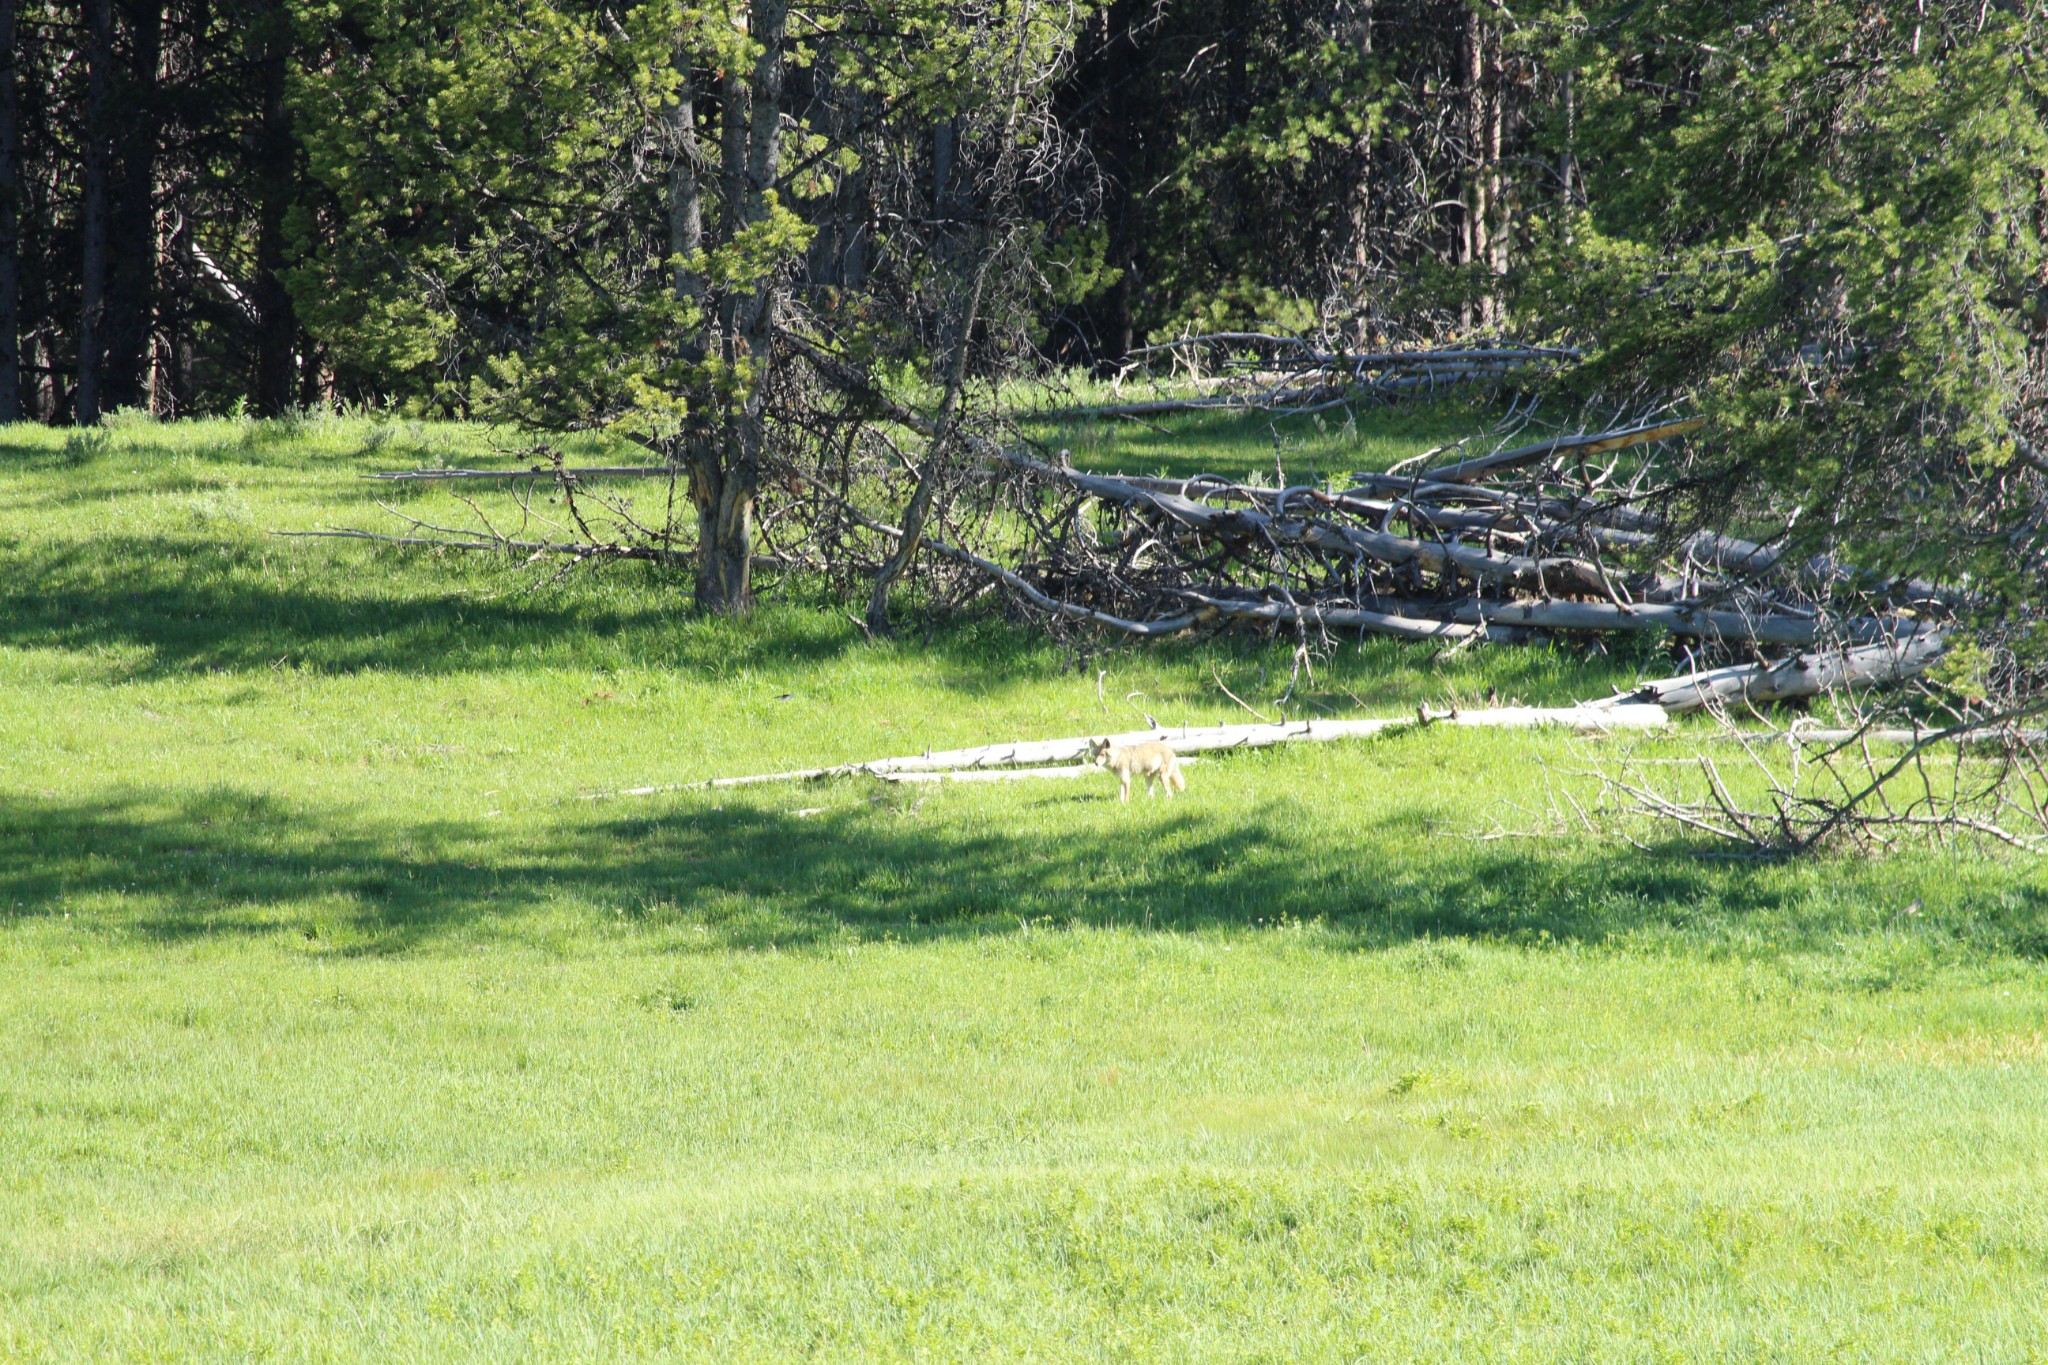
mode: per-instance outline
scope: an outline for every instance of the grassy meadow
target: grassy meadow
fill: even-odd
[[[366,470],[505,458],[479,429],[342,419],[0,432],[0,1360],[2048,1361],[2048,868],[1978,851],[1762,866],[1590,836],[1557,812],[1599,747],[1553,735],[1438,730],[1213,758],[1190,767],[1185,799],[1117,804],[1112,780],[915,789],[844,783],[590,799],[613,789],[995,741],[1246,718],[1218,684],[1263,708],[1287,685],[1289,647],[1242,641],[1107,651],[1083,661],[993,621],[870,642],[836,607],[778,588],[749,621],[694,620],[675,581],[269,534],[339,524],[390,530],[376,496],[433,519],[467,514],[450,492],[365,485]],[[1232,474],[1381,466],[1469,430],[1469,414],[1423,410],[1359,427],[1222,418],[1046,430],[1083,465]],[[1485,692],[1550,705],[1602,693],[1666,662],[1541,649],[1466,652],[1347,642],[1296,693],[1329,714],[1381,714]]]

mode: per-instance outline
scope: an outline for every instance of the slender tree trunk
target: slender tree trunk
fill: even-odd
[[[20,297],[22,174],[17,34],[19,0],[0,0],[0,424],[19,422],[23,415],[21,396]]]
[[[702,200],[698,173],[699,151],[694,105],[695,95],[688,55],[679,53],[677,60],[682,74],[675,107],[668,111],[667,121],[671,155],[668,189],[669,251],[675,259],[672,280],[673,293],[678,302],[702,302],[705,284],[692,265],[703,246]]]
[[[1356,167],[1350,206],[1351,236],[1351,274],[1357,301],[1362,303],[1368,298],[1364,286],[1372,274],[1376,162],[1373,131],[1369,127],[1361,132],[1353,148]],[[1370,65],[1374,48],[1374,0],[1358,0],[1355,11],[1340,29],[1349,28],[1346,36],[1354,46],[1362,67]],[[1357,341],[1362,346],[1372,344],[1370,319],[1360,318]]]
[[[836,171],[833,191],[822,207],[807,260],[806,276],[810,286],[824,290],[858,288],[865,282],[864,240],[866,225],[866,173],[864,160],[852,170]],[[865,115],[860,82],[841,82],[834,76],[829,50],[822,50],[808,70],[813,106],[812,125],[836,146],[859,150]]]
[[[944,396],[913,495],[906,507],[898,543],[873,580],[865,618],[869,632],[882,635],[889,631],[888,594],[917,554],[958,422],[968,352],[995,253],[989,252],[979,264],[962,317],[955,321]]]
[[[286,94],[290,48],[289,15],[282,4],[273,4],[261,13],[256,81],[260,110],[253,167],[258,199],[255,270],[250,292],[256,315],[255,411],[274,418],[288,411],[300,395],[299,327],[294,304],[282,278],[287,265],[286,220],[295,192],[295,149]]]
[[[703,305],[707,295],[706,282],[693,266],[704,245],[702,184],[699,172],[702,155],[696,120],[693,74],[688,53],[678,52],[676,60],[682,76],[675,106],[665,115],[671,156],[667,208],[673,296],[680,303]],[[717,594],[711,585],[723,570],[705,547],[716,540],[717,508],[723,497],[722,469],[711,412],[712,394],[700,388],[685,393],[687,408],[678,452],[699,518],[699,563],[695,596],[700,606],[714,606]],[[693,363],[704,359],[703,331],[710,319],[698,318],[682,343],[686,358]],[[730,122],[732,105],[728,103],[723,117]]]
[[[1485,49],[1485,26],[1477,7],[1467,8],[1463,49],[1462,98],[1464,153],[1466,162],[1459,264],[1469,267],[1488,258],[1485,147],[1488,122],[1484,107]],[[1469,296],[1461,306],[1461,326],[1470,330],[1476,317],[1484,318],[1484,303],[1477,311]]]
[[[866,286],[869,221],[869,185],[867,165],[864,157],[855,169],[843,175],[834,203],[837,259],[835,270],[838,282],[845,288],[857,290]],[[858,146],[868,119],[868,92],[856,82],[844,94],[844,139],[849,145]]]
[[[1491,327],[1501,321],[1497,281],[1506,274],[1508,237],[1501,219],[1503,181],[1502,164],[1507,87],[1502,65],[1502,48],[1498,26],[1489,24],[1483,30],[1486,50],[1484,100],[1487,132],[1483,149],[1485,164],[1482,177],[1485,195],[1482,219],[1487,249],[1481,257],[1491,278],[1482,302],[1483,320]]]
[[[112,0],[84,0],[87,35],[87,107],[84,117],[85,160],[81,209],[82,267],[81,309],[78,342],[78,376],[73,407],[74,423],[85,426],[96,425],[101,415],[103,342],[102,327],[106,291],[109,195],[114,12]]]
[[[160,4],[125,5],[127,41],[124,73],[115,97],[115,169],[108,228],[107,292],[103,313],[103,350],[100,403],[103,409],[139,406],[149,402],[148,367],[156,309],[158,252],[156,208],[158,140],[161,121],[158,93],[162,52],[163,14]]]
[[[918,480],[903,517],[898,545],[874,577],[865,622],[870,633],[888,632],[888,594],[917,555],[959,424],[967,361],[989,276],[1007,244],[984,233],[977,233],[980,256],[961,310],[951,321],[944,394]],[[1025,49],[1031,22],[1030,0],[1024,0],[1016,16],[1017,40],[1007,112],[998,163],[986,182],[996,194],[1005,194],[1018,134]],[[956,216],[961,196],[951,184],[954,169],[949,158],[957,143],[956,123],[948,140],[949,157],[944,177],[937,180],[935,194],[944,198],[944,218]],[[958,241],[949,223],[940,228],[944,241]],[[962,253],[956,249],[941,258],[957,261]],[[986,212],[970,216],[986,220]]]
[[[752,606],[751,573],[755,501],[767,450],[766,394],[778,323],[781,283],[772,276],[744,295],[736,291],[721,302],[721,333],[729,360],[745,360],[755,371],[744,395],[728,409],[723,446],[715,462],[707,456],[692,472],[692,496],[699,512],[699,568],[695,599],[702,610],[742,613]],[[788,0],[753,0],[749,14],[750,32],[761,48],[742,96],[738,80],[728,77],[721,142],[729,221],[743,227],[765,221],[780,165]]]
[[[1561,98],[1563,121],[1563,145],[1559,153],[1559,216],[1565,244],[1570,245],[1573,239],[1571,216],[1577,205],[1575,190],[1577,167],[1575,152],[1576,136],[1576,119],[1574,73],[1568,66],[1561,78]]]

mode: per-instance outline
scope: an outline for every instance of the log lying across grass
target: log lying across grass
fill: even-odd
[[[1162,742],[1181,754],[1268,747],[1276,744],[1362,738],[1419,726],[1441,724],[1477,728],[1528,728],[1552,725],[1591,735],[1667,725],[1668,713],[1656,705],[1608,704],[1595,707],[1538,708],[1514,707],[1442,712],[1423,711],[1399,717],[1348,719],[1314,719],[1273,723],[1161,728],[1106,735],[1113,745]],[[699,790],[858,775],[915,780],[982,772],[990,781],[998,771],[1054,777],[1076,777],[1090,767],[1048,767],[1075,764],[1101,735],[1033,741],[1018,741],[836,765],[627,789],[605,795],[640,796],[678,790]]]
[[[1799,654],[1782,660],[1703,670],[1644,683],[1612,700],[1592,705],[1620,710],[1649,704],[1675,714],[1735,703],[1764,704],[1785,700],[1809,698],[1840,690],[1893,685],[1924,673],[1940,656],[1944,643],[1943,632],[1929,629],[1901,639],[1843,649]]]

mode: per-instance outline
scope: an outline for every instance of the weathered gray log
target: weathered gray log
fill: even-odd
[[[268,534],[282,538],[324,538],[359,540],[405,547],[461,550],[627,560],[679,565],[690,562],[687,555],[657,547],[627,543],[535,541],[505,538],[468,540],[451,537],[390,535],[349,528],[334,528],[306,531],[272,531]]]
[[[1608,431],[1563,436],[1420,472],[1417,480],[1441,483],[1472,483],[1494,473],[1560,455],[1595,456],[1638,444],[1669,439],[1696,431],[1704,425],[1704,419],[1683,419]]]
[[[1074,779],[1105,772],[1101,766],[1092,762],[1065,766],[988,769],[930,772],[880,772],[871,774],[882,780],[895,783],[929,784],[934,783],[978,783],[1049,779]],[[1180,759],[1183,765],[1197,764],[1202,760],[1192,757]]]
[[[1930,629],[1901,639],[1843,649],[1801,654],[1783,660],[1706,670],[1648,682],[1607,701],[1588,704],[1596,707],[1652,704],[1675,714],[1739,702],[1764,703],[1815,696],[1842,689],[1893,685],[1925,672],[1940,656],[1944,643],[1942,631]]]
[[[1189,589],[1177,595],[1234,619],[1355,629],[1415,640],[1449,640],[1481,635],[1489,639],[1511,638],[1501,627],[1596,633],[1653,632],[1718,640],[1805,646],[1836,639],[1854,643],[1894,638],[1904,623],[1892,618],[1873,617],[1826,623],[1809,616],[1773,613],[1750,613],[1685,604],[1647,602],[1624,606],[1610,602],[1550,601],[1515,602],[1378,599],[1374,608],[1230,599]]]
[[[1493,638],[1486,626],[1434,619],[1425,614],[1400,614],[1361,608],[1222,598],[1185,588],[1177,594],[1216,615],[1236,620],[1291,624],[1301,623],[1341,629],[1360,629],[1397,638],[1421,641],[1455,641],[1474,637]]]
[[[1295,545],[1342,558],[1360,556],[1396,567],[1411,563],[1438,575],[1461,574],[1477,581],[1540,592],[1605,594],[1607,582],[1597,567],[1578,558],[1499,555],[1455,542],[1429,542],[1319,520],[1273,515],[1251,508],[1209,506],[1177,493],[1146,487],[1120,477],[1090,474],[1052,465],[1012,451],[1003,457],[1013,467],[1122,505],[1150,509],[1186,528],[1212,535]]]
[[[1591,735],[1658,727],[1668,723],[1668,714],[1660,707],[1606,704],[1560,708],[1511,707],[1382,718],[1301,720],[1289,722],[1165,728],[1107,734],[1112,745],[1163,742],[1180,754],[1267,747],[1279,744],[1360,738],[1431,723],[1474,728],[1526,728],[1556,726]],[[1038,741],[1020,741],[838,765],[634,788],[597,795],[641,796],[679,790],[723,789],[774,782],[799,781],[851,775],[894,777],[912,774],[949,774],[1073,763],[1084,758],[1099,735]]]

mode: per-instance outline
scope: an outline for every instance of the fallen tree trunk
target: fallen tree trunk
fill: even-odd
[[[1442,483],[1472,483],[1497,472],[1530,464],[1555,455],[1593,456],[1647,442],[1671,439],[1703,428],[1704,419],[1682,419],[1596,433],[1562,436],[1485,456],[1422,471],[1416,476],[1419,481]]]
[[[1011,452],[1004,457],[1015,468],[1127,507],[1150,509],[1188,529],[1234,540],[1298,546],[1318,553],[1346,557],[1362,556],[1395,567],[1412,564],[1437,575],[1461,574],[1479,581],[1540,592],[1551,591],[1604,595],[1608,590],[1607,579],[1595,565],[1578,558],[1499,555],[1456,542],[1429,542],[1317,520],[1270,514],[1249,508],[1215,508],[1176,493],[1146,487],[1118,477],[1083,473]]]
[[[1438,724],[1476,728],[1529,728],[1552,725],[1591,735],[1667,725],[1669,716],[1658,706],[1603,705],[1560,708],[1512,707],[1382,718],[1301,720],[1288,722],[1169,728],[1117,733],[1105,736],[1117,746],[1160,741],[1181,754],[1368,737],[1396,730]],[[800,781],[847,775],[899,778],[910,775],[950,775],[1071,763],[1084,758],[1099,735],[1036,741],[1019,741],[837,765],[626,789],[611,795],[638,796],[677,790],[722,789],[773,782]]]
[[[1591,707],[1623,707],[1650,704],[1676,714],[1738,702],[1763,703],[1811,697],[1840,689],[1897,684],[1925,672],[1940,656],[1945,642],[1941,631],[1929,629],[1903,639],[1826,652],[1803,654],[1777,661],[1712,669],[1649,682],[1607,701],[1588,703]]]
[[[871,774],[882,780],[895,783],[927,784],[938,783],[978,783],[1049,779],[1069,779],[1080,778],[1106,771],[1094,762],[1065,766],[984,769],[931,772],[885,772]],[[1197,758],[1187,757],[1181,760],[1182,766],[1200,763]]]

